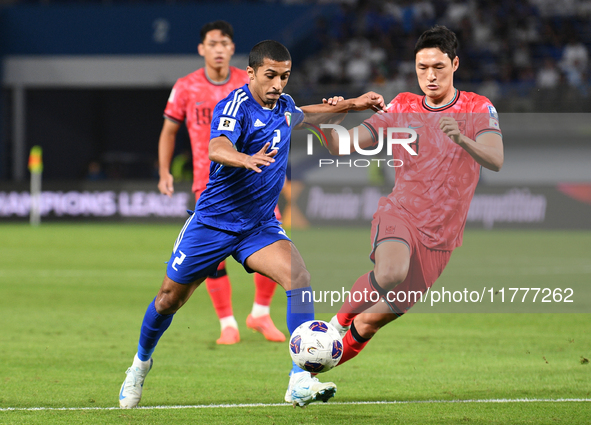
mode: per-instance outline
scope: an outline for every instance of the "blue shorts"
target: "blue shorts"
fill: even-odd
[[[181,231],[174,245],[172,254],[167,267],[167,276],[175,282],[183,284],[191,283],[200,278],[215,275],[219,263],[231,255],[250,273],[254,272],[245,265],[246,259],[255,252],[279,240],[290,240],[276,219],[271,220],[243,233],[234,233],[214,228],[198,222],[195,218],[195,214],[191,214]]]

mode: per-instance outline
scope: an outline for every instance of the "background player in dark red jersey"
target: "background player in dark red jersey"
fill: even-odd
[[[468,210],[479,176],[481,166],[498,172],[503,164],[503,144],[496,110],[488,99],[475,93],[461,92],[453,86],[453,76],[460,63],[456,53],[458,42],[454,33],[445,27],[437,26],[421,34],[415,48],[415,59],[418,81],[424,96],[401,92],[389,105],[386,113],[375,115],[358,127],[359,144],[363,149],[375,145],[386,128],[414,128],[418,137],[412,146],[415,156],[401,146],[393,150],[394,158],[403,160],[403,166],[396,169],[396,183],[391,194],[381,199],[372,223],[372,245],[371,258],[375,265],[372,271],[360,277],[350,291],[359,295],[348,299],[330,322],[344,335],[344,351],[340,365],[356,356],[380,328],[404,314],[416,301],[416,294],[424,293],[439,277],[449,260],[453,249],[461,245]],[[338,153],[338,140],[333,131],[329,138],[329,148],[332,153]],[[358,296],[377,292],[377,296]],[[334,103],[336,99],[332,98],[327,103]]]
[[[205,67],[179,79],[172,89],[164,114],[165,118],[159,141],[159,169],[160,179],[158,185],[160,192],[169,196],[174,192],[173,179],[170,169],[177,134],[181,124],[185,122],[191,141],[193,161],[193,190],[197,201],[208,183],[210,162],[208,152],[212,114],[216,104],[233,90],[249,82],[247,72],[230,65],[230,60],[234,52],[233,27],[225,21],[216,21],[204,25],[201,30],[201,42],[198,47],[198,53],[205,58]],[[221,324],[221,334],[217,344],[234,344],[240,341],[238,326],[233,314],[231,298],[231,285],[226,272],[225,262],[221,262],[216,277],[209,277],[206,281],[206,286]],[[281,342],[285,340],[285,336],[275,326],[269,314],[271,301],[276,288],[276,283],[270,279],[257,273],[254,277],[256,291],[252,310],[247,319],[247,326],[262,333],[267,340]]]

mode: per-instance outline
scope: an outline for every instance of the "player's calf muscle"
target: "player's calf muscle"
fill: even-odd
[[[201,282],[203,279],[190,284],[185,285],[174,282],[170,278],[165,277],[161,288],[156,298],[155,303],[156,311],[160,314],[172,314],[179,310],[189,298],[193,292]]]

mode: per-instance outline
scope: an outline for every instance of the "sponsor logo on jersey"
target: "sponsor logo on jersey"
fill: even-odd
[[[490,105],[487,106],[491,118],[493,118],[496,120],[498,120],[499,119],[498,114],[494,106]]]
[[[172,103],[174,101],[175,95],[175,89],[173,88],[170,93],[168,100],[168,102]]]
[[[217,129],[220,130],[234,131],[235,123],[236,125],[236,120],[232,118],[222,117],[221,116],[220,122]]]
[[[254,127],[262,127],[266,125],[266,124],[262,122],[258,119],[257,119],[254,124]]]

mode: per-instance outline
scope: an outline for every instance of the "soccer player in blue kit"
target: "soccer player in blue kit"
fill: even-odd
[[[148,307],[141,328],[138,351],[121,387],[119,398],[121,408],[135,408],[140,401],[145,378],[152,366],[152,354],[160,338],[170,324],[174,315],[206,277],[215,273],[219,263],[231,254],[249,272],[256,271],[272,279],[285,289],[287,297],[287,323],[290,334],[303,322],[314,319],[313,302],[303,298],[302,292],[311,291],[310,277],[302,258],[273,214],[284,181],[288,159],[291,129],[296,128],[305,121],[314,122],[327,113],[341,114],[350,110],[383,109],[385,105],[382,96],[369,92],[357,98],[340,101],[334,106],[326,103],[298,108],[291,97],[283,92],[291,71],[291,57],[287,48],[275,41],[267,40],[255,45],[250,53],[247,71],[251,82],[232,92],[216,106],[212,119],[209,154],[211,160],[210,179],[196,206],[195,212],[190,215],[174,244],[164,280],[156,297]],[[336,384],[322,382],[293,364],[285,400],[301,407],[315,401],[326,401],[335,395]]]

